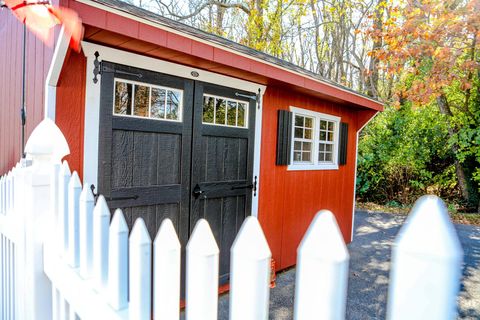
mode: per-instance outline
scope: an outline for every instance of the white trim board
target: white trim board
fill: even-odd
[[[46,79],[45,84],[45,98],[44,109],[45,107],[44,117],[55,121],[56,105],[56,90],[59,78],[65,59],[69,46],[71,36],[65,32],[64,27],[62,27],[58,39]]]
[[[169,62],[124,51],[108,47],[87,42],[82,42],[83,51],[87,59],[86,70],[85,124],[84,139],[84,183],[93,184],[98,185],[98,154],[99,132],[100,91],[101,75],[98,76],[99,81],[95,84],[93,81],[93,73],[95,56],[94,55],[95,51],[99,53],[99,61],[103,60],[180,77],[219,85],[256,93],[260,90],[260,105],[263,105],[262,100],[267,86],[195,68]],[[256,108],[253,177],[257,176],[257,189],[256,196],[252,196],[252,215],[258,218],[258,202],[260,187],[260,156],[262,124],[262,108]],[[191,74],[198,74],[198,77]]]
[[[377,111],[362,127],[357,130],[356,135],[355,156],[354,160],[355,162],[354,180],[353,199],[352,223],[351,234],[351,239],[349,240],[353,241],[354,230],[355,218],[356,196],[356,192],[357,172],[357,166],[358,148],[358,144],[360,132],[364,129],[366,125],[367,125],[378,115],[379,111]]]
[[[259,58],[240,52],[236,51],[233,49],[215,42],[206,40],[201,38],[190,35],[149,19],[142,18],[130,13],[125,12],[90,0],[76,0],[77,2],[109,12],[147,25],[179,35],[184,37],[190,39],[224,50],[255,61],[263,63],[288,72],[292,74],[307,78],[313,81],[341,91],[347,93],[351,94],[366,100],[379,104],[380,102],[360,94],[343,88],[328,82],[287,68]]]

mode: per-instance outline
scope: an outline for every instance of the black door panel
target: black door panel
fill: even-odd
[[[106,62],[101,62],[107,67],[102,75],[99,152],[99,182],[98,191],[106,197],[111,208],[122,208],[130,230],[136,218],[143,217],[153,240],[163,219],[171,218],[181,241],[183,254],[190,234],[199,218],[204,218],[208,221],[220,249],[220,284],[227,282],[230,262],[230,248],[244,219],[251,211],[253,181],[253,150],[255,127],[255,102],[235,94],[252,95],[251,93]],[[161,120],[136,116],[135,87],[149,87],[149,104],[141,100],[138,105],[148,106],[148,116],[153,114],[153,88],[173,88],[183,93],[181,121]],[[208,115],[217,119],[209,124],[203,123],[204,95],[224,101],[225,109]],[[123,81],[130,86],[125,96],[118,96],[114,81]],[[126,99],[124,109],[115,104],[115,99]],[[126,115],[116,115],[117,110],[122,110]],[[167,102],[163,112],[167,112]],[[146,113],[145,107],[141,112]]]

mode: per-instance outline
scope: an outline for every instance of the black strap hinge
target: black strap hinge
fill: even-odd
[[[98,81],[98,75],[100,75],[106,73],[110,73],[121,74],[125,75],[134,76],[138,78],[142,78],[143,76],[142,74],[138,73],[133,73],[125,71],[120,70],[116,70],[113,68],[109,67],[101,62],[98,58],[99,58],[99,54],[97,50],[94,54],[95,58],[94,63],[94,68],[93,72],[94,76],[93,81],[96,84]]]

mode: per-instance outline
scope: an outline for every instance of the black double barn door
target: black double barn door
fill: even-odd
[[[184,249],[197,220],[204,218],[209,222],[220,249],[220,284],[228,281],[231,245],[244,219],[251,211],[253,179],[253,151],[255,127],[255,101],[245,97],[253,94],[229,88],[106,62],[102,62],[98,184],[98,191],[105,196],[111,208],[122,208],[130,228],[138,217],[143,217],[153,240],[162,221],[166,218],[172,219]]]

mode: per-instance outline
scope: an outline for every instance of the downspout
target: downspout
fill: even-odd
[[[379,110],[356,132],[355,159],[355,170],[354,181],[353,202],[352,223],[351,236],[350,240],[353,241],[354,230],[355,220],[356,195],[357,170],[358,149],[358,144],[360,132],[379,114]]]
[[[46,79],[45,86],[45,108],[44,117],[50,119],[55,122],[56,104],[56,90],[58,83],[59,78],[66,56],[69,46],[71,36],[64,31],[64,27],[62,26],[54,52],[53,56]]]

